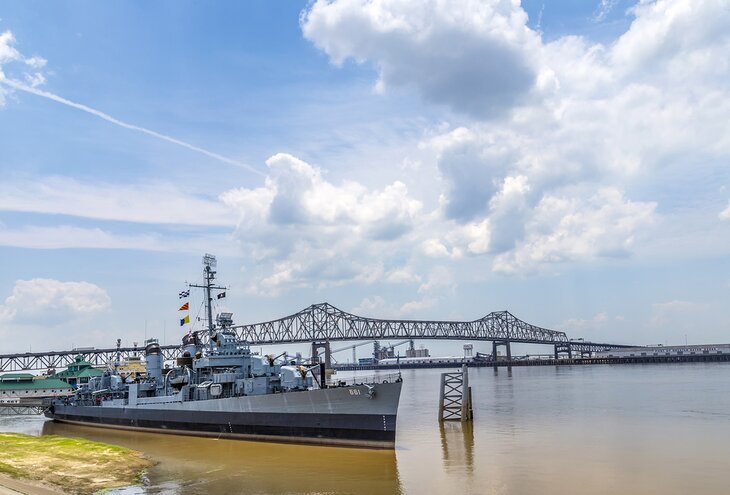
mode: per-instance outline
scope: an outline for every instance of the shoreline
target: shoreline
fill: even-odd
[[[140,452],[116,445],[93,441],[80,438],[52,435],[35,436],[16,433],[0,433],[0,449],[4,453],[0,458],[0,488],[0,495],[13,495],[20,493],[32,495],[52,495],[62,493],[90,494],[133,485],[140,483],[144,472],[156,463]]]

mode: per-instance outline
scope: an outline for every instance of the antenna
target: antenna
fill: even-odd
[[[203,263],[205,267],[215,268],[217,265],[217,261],[215,256],[211,254],[206,253],[203,258]]]
[[[215,328],[212,313],[212,300],[211,289],[224,290],[224,287],[219,287],[214,285],[215,276],[216,272],[212,269],[217,266],[217,261],[214,255],[206,253],[203,258],[204,272],[204,285],[189,284],[189,287],[204,288],[206,295],[206,315],[208,323],[209,343],[210,350],[213,351],[213,339],[212,339]]]

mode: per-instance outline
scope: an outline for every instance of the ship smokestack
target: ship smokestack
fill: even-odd
[[[154,378],[159,385],[163,380],[162,373],[162,369],[164,358],[158,342],[154,339],[151,339],[146,342],[145,353],[148,376]]]

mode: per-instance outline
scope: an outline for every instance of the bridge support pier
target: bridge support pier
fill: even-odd
[[[327,388],[327,370],[332,370],[331,359],[330,345],[328,341],[314,341],[312,343],[311,358],[312,364],[320,364],[317,374],[319,375],[319,384],[320,388]],[[320,351],[324,350],[324,358],[323,360]]]
[[[332,369],[331,358],[330,345],[328,341],[319,342],[315,341],[316,342],[312,342],[312,349],[311,353],[312,359],[312,363],[314,364],[322,362],[325,364],[326,369]],[[322,360],[321,354],[320,350],[324,350],[324,360]]]
[[[495,363],[495,369],[496,367],[498,349],[500,346],[504,346],[506,350],[506,358],[509,364],[512,360],[510,341],[508,340],[503,340],[499,341],[493,341],[493,359]]]
[[[554,356],[556,360],[559,359],[561,354],[567,354],[569,358],[572,358],[572,346],[568,343],[559,343],[555,345]]]

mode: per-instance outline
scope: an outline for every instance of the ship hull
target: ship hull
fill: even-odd
[[[364,386],[347,387],[267,395],[156,404],[86,406],[82,405],[56,403],[46,411],[46,416],[57,421],[100,427],[213,437],[375,448],[394,448],[395,442],[397,409],[402,383],[377,384],[372,398],[368,397],[368,388]]]

